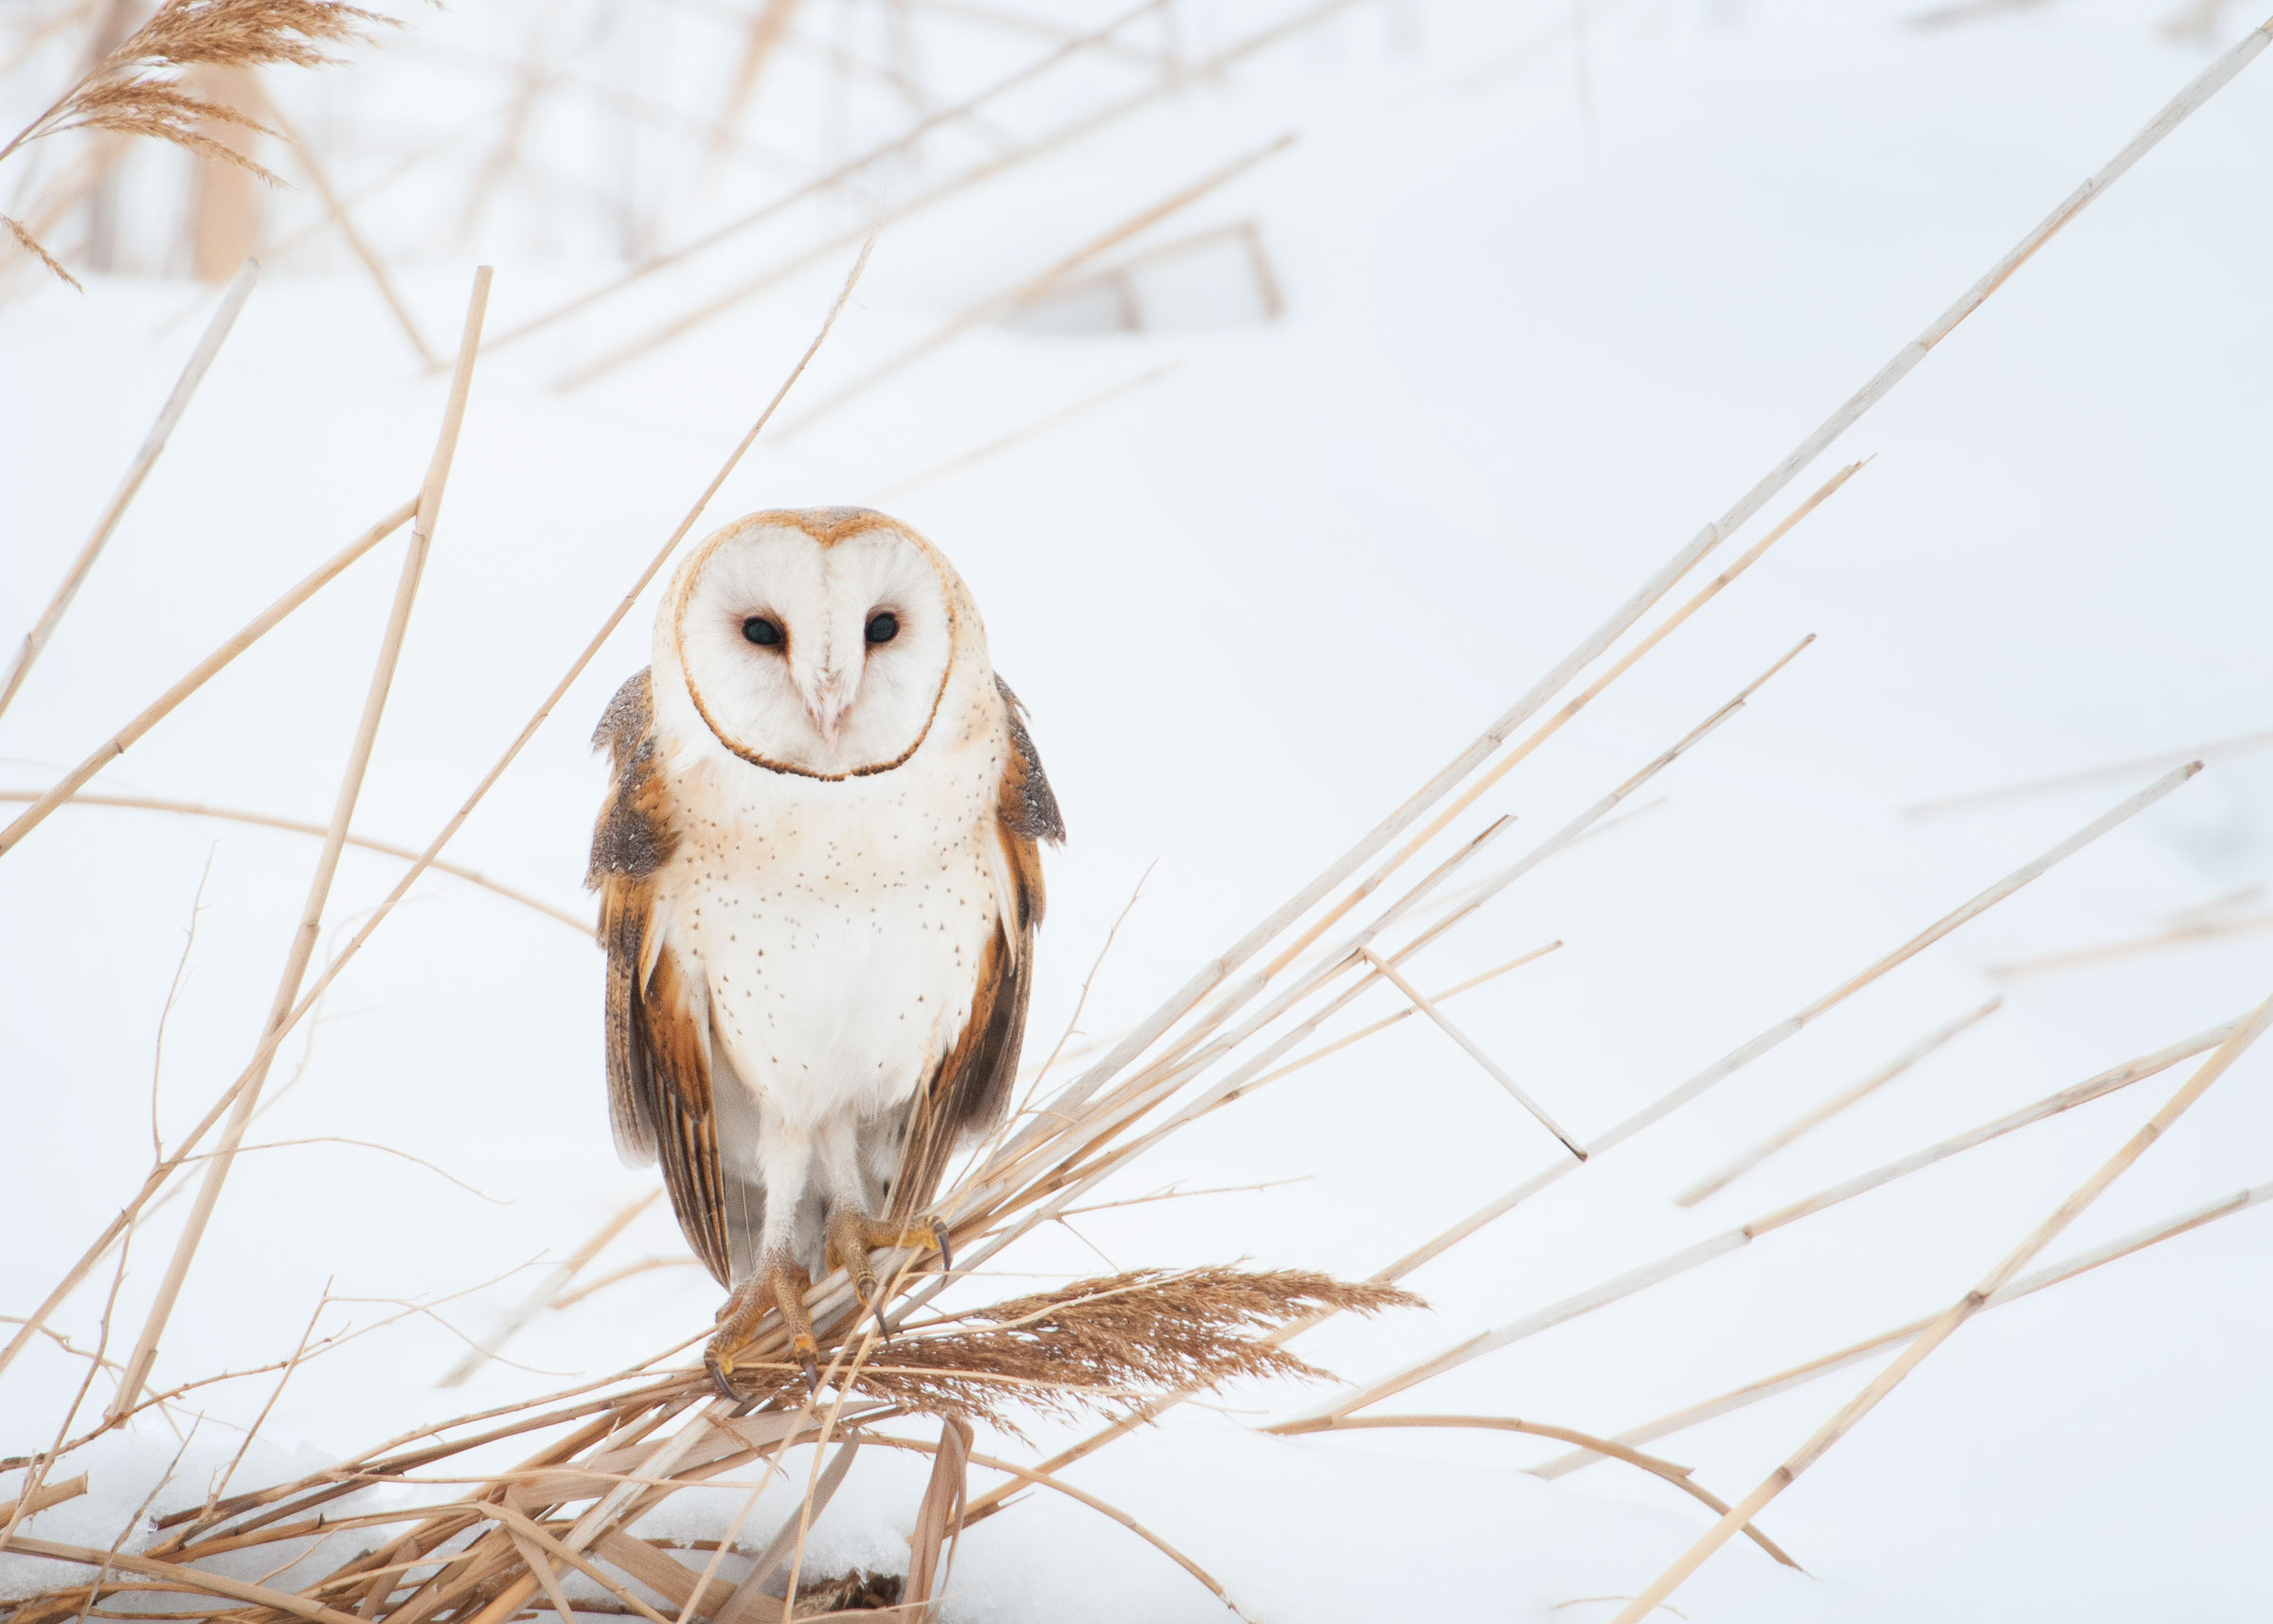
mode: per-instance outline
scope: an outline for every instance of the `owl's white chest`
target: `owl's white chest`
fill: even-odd
[[[709,1004],[715,1087],[741,1085],[757,1097],[765,1116],[792,1129],[816,1129],[832,1118],[868,1119],[901,1106],[958,1039],[970,1015],[983,955],[1000,913],[993,867],[992,752],[973,750],[955,771],[823,783],[745,770],[700,774],[680,801],[682,841],[658,883],[671,949],[700,967]]]

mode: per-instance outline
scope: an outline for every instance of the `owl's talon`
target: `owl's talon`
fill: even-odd
[[[940,1258],[940,1269],[942,1274],[952,1274],[954,1269],[952,1247],[948,1228],[944,1222],[935,1216],[927,1220],[930,1234]]]
[[[791,1351],[801,1366],[808,1388],[809,1396],[817,1397],[821,1385],[817,1363],[817,1346],[814,1338],[809,1333],[798,1335]]]

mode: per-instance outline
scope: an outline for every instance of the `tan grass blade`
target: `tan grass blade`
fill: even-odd
[[[975,1434],[970,1424],[957,1417],[945,1418],[933,1469],[909,1538],[910,1557],[901,1597],[904,1604],[930,1604],[943,1592],[942,1555],[951,1533],[958,1528],[968,1495],[967,1472]]]
[[[1046,1488],[1072,1499],[1115,1521],[1166,1555],[1210,1591],[1226,1608],[1248,1624],[1257,1623],[1231,1599],[1224,1586],[1195,1562],[1116,1507],[1046,1472],[972,1451],[967,1457],[972,1463],[1008,1474],[1019,1483]],[[939,1444],[885,1435],[863,1435],[869,1440],[895,1448],[937,1454]]]
[[[27,636],[0,693],[0,713],[12,701],[138,491],[156,463],[254,288],[260,271],[257,261],[246,259],[225,290],[215,312],[136,455],[49,603]]]
[[[2091,1205],[2216,1081],[2273,1021],[2273,997],[2269,997],[2102,1167],[2014,1247],[1982,1280],[1941,1315],[1879,1375],[1659,1576],[1614,1620],[1614,1624],[1638,1624],[1746,1523],[1841,1439],[1923,1362]],[[2273,39],[2273,22],[2262,33]]]
[[[1799,1139],[1908,1071],[1915,1064],[2003,1007],[2000,995],[1935,1030],[1857,1082],[1796,1117],[1674,1196],[1675,1205],[1693,1206]]]
[[[279,1038],[319,939],[323,916],[387,700],[433,537],[465,412],[492,271],[485,265],[475,272],[457,364],[438,440],[421,491],[409,545],[328,831],[269,1017],[270,1033]],[[113,1419],[123,1418],[140,1397],[167,1324],[252,1115],[277,1043],[267,1041],[242,1087],[162,1280],[110,1411]]]
[[[74,1544],[29,1538],[19,1534],[6,1538],[6,1549],[19,1554],[77,1563],[97,1569],[118,1568],[162,1581],[166,1590],[208,1595],[311,1620],[311,1624],[369,1624],[354,1615],[306,1599],[301,1596],[196,1568],[155,1561],[123,1551],[110,1552]]]

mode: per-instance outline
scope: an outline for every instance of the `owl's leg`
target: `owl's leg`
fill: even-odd
[[[730,1380],[735,1367],[734,1355],[749,1343],[754,1328],[768,1308],[778,1309],[792,1334],[791,1354],[801,1364],[810,1390],[818,1391],[817,1345],[803,1298],[810,1282],[804,1269],[784,1252],[766,1257],[759,1272],[734,1290],[720,1316],[719,1329],[706,1347],[705,1364],[714,1386],[725,1399],[739,1399]]]
[[[888,1340],[889,1329],[884,1315],[884,1294],[869,1256],[869,1247],[905,1248],[940,1253],[943,1267],[951,1267],[949,1239],[944,1223],[935,1218],[918,1221],[922,1227],[902,1225],[875,1218],[847,1205],[832,1211],[827,1229],[827,1263],[847,1270],[861,1298],[875,1316],[879,1333]]]

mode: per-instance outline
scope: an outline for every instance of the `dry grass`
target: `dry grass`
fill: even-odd
[[[288,1358],[145,1395],[163,1309],[145,1329],[110,1414],[77,1437],[73,1410],[29,1468],[0,1544],[84,1567],[90,1578],[7,1606],[6,1624],[45,1624],[147,1609],[248,1624],[506,1624],[535,1610],[729,1624],[875,1602],[913,1616],[946,1589],[956,1535],[1031,1488],[1073,1497],[1153,1544],[1236,1613],[1224,1584],[1136,1519],[1057,1474],[1197,1393],[1327,1379],[1288,1345],[1330,1317],[1415,1305],[1401,1282],[1562,1178],[1577,1176],[2185,781],[2186,768],[2147,788],[1625,1119],[1591,1133],[1557,1125],[1573,1103],[1534,1097],[1439,1006],[1522,959],[1432,995],[1405,967],[1703,743],[1799,652],[1797,647],[1512,863],[1471,885],[1472,864],[1512,831],[1509,817],[1462,817],[1610,686],[1686,628],[1861,467],[1842,470],[1686,601],[1672,596],[2067,222],[2272,38],[2260,29],[2031,233],[1727,510],[1697,533],[1441,771],[1096,1059],[967,1154],[939,1199],[962,1267],[949,1276],[891,1257],[881,1328],[840,1272],[814,1282],[808,1298],[827,1364],[817,1389],[805,1383],[778,1318],[761,1322],[728,1401],[686,1355],[710,1328],[635,1366],[559,1393],[424,1426],[326,1470],[162,1518],[147,1549],[80,1547],[27,1535],[24,1520],[74,1490],[56,1475],[87,1442],[166,1408],[197,1385],[265,1372],[282,1383],[333,1345],[308,1332]],[[2044,1276],[2016,1275],[2273,1021],[2273,1005],[1377,1377],[1274,1432],[1453,1427],[1557,1438],[1656,1476],[1723,1514],[1712,1534],[1621,1616],[1638,1617],[1738,1530],[1787,1562],[1751,1518],[1971,1313],[2263,1200],[2250,1191]],[[1440,1373],[1691,1270],[1833,1205],[2212,1049],[2212,1059],[2098,1175],[1946,1312],[1613,1437],[1534,1417],[1359,1414]],[[1140,1269],[984,1303],[978,1268],[1068,1214],[1180,1129],[1413,1015],[1436,1024],[1568,1148],[1548,1168],[1355,1284],[1297,1270]],[[313,63],[381,19],[313,0],[172,0],[4,151],[71,129],[149,136],[206,152],[201,121],[245,122],[184,94],[168,75],[188,64]],[[324,897],[313,896],[273,1017],[251,1062],[0,1352],[0,1368],[38,1335],[68,1294],[113,1265],[113,1299],[137,1217],[174,1187],[204,1135],[231,1118],[210,1193],[277,1047],[431,866],[657,577],[817,350],[861,274],[856,263],[813,346],[515,740],[426,847],[332,962],[302,989]],[[1760,1490],[1730,1507],[1638,1443],[1900,1343],[1902,1359]],[[904,1589],[886,1576],[805,1576],[805,1534],[862,1448],[932,1453]],[[422,497],[297,588],[0,832],[1,854],[232,657],[413,512],[422,550],[440,491],[438,472]],[[748,1490],[731,1525],[691,1562],[633,1527],[676,1494],[730,1486]],[[1150,88],[894,205],[910,213],[1157,98]],[[976,1427],[1023,1441],[1026,1427],[1101,1414],[1105,1426],[1043,1462],[1024,1464],[974,1449]],[[865,388],[1081,263],[1083,253],[974,310],[843,392]],[[519,1321],[556,1302],[634,1213],[623,1211],[538,1288]],[[797,1504],[763,1545],[738,1543],[768,1483],[788,1476]],[[1322,1038],[1363,996],[1405,995],[1397,1013]],[[1217,55],[1217,67],[1343,7],[1335,0]],[[324,833],[331,859],[349,839],[350,787]],[[921,1416],[940,1426],[938,1442],[878,1430]],[[1104,247],[1179,206],[1197,187],[1116,230]],[[716,299],[661,331],[676,337],[725,306]],[[477,343],[477,321],[461,344],[458,404]],[[108,1366],[107,1312],[84,1387]],[[172,1270],[175,1286],[196,1246],[194,1222]],[[779,1470],[793,1449],[814,1451],[805,1472]],[[970,1471],[1004,1479],[974,1495]]]
[[[279,63],[312,68],[332,62],[322,47],[361,42],[393,19],[337,0],[166,0],[150,18],[0,149],[2,162],[30,143],[79,131],[168,142],[209,159],[246,170],[274,186],[281,182],[249,156],[206,133],[211,125],[264,130],[251,115],[184,90],[179,72],[195,66],[248,68]],[[57,275],[79,285],[18,221],[0,217],[15,240]]]

